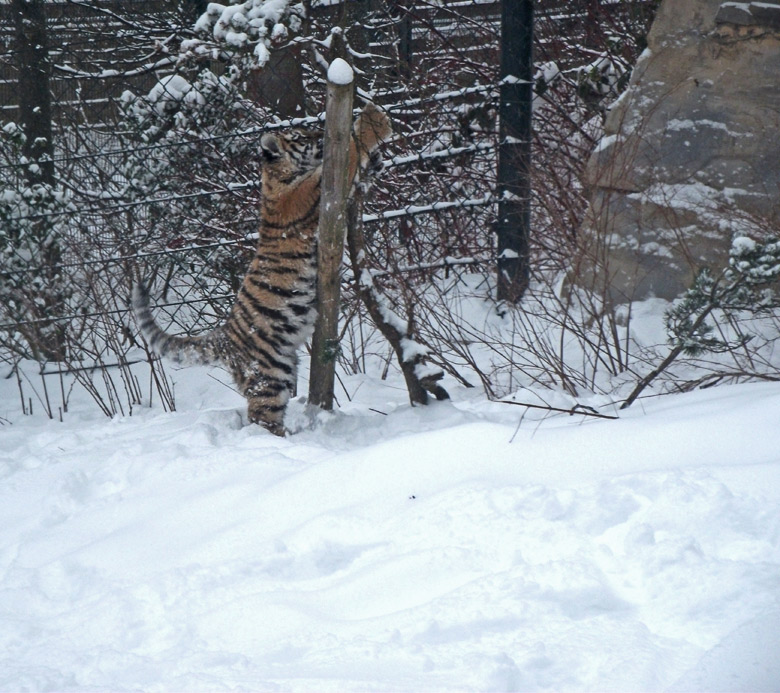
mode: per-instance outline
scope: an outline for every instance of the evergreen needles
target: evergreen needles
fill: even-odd
[[[777,307],[778,300],[772,285],[780,278],[780,241],[773,237],[760,242],[745,236],[737,236],[732,240],[727,267],[716,277],[709,268],[704,268],[698,273],[691,286],[676,304],[665,314],[665,324],[672,349],[666,358],[639,382],[620,408],[624,409],[632,404],[645,388],[681,354],[696,356],[706,352],[727,352],[745,344],[751,338],[748,334],[730,342],[716,336],[715,327],[708,319],[716,309],[727,319],[732,314],[745,311],[754,314]]]

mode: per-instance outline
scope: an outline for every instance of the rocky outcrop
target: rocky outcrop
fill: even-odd
[[[723,262],[733,233],[780,218],[780,2],[721,2],[717,0],[663,0],[648,38],[648,47],[635,67],[629,88],[610,111],[605,126],[606,134],[588,164],[586,177],[591,203],[583,234],[582,262],[578,284],[595,284],[616,303],[653,296],[672,299],[688,288],[696,271],[703,265],[716,266]]]

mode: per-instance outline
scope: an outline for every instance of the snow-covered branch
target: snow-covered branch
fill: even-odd
[[[178,60],[178,56],[166,56],[156,61],[136,68],[126,70],[110,69],[106,69],[96,72],[92,72],[75,69],[68,65],[54,64],[53,69],[57,72],[70,77],[82,79],[108,79],[120,77],[124,79],[127,79],[156,72],[164,68],[177,64]]]
[[[496,201],[495,197],[491,194],[487,194],[482,197],[478,198],[447,201],[440,201],[425,205],[412,205],[399,209],[389,210],[375,214],[370,214],[364,215],[363,221],[366,223],[375,221],[435,212],[452,209],[485,206],[492,204]]]

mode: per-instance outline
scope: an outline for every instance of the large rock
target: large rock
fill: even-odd
[[[583,232],[583,254],[579,284],[596,283],[615,303],[655,296],[670,299],[684,291],[701,265],[722,265],[734,231],[778,222],[780,193],[780,2],[721,2],[717,0],[663,0],[648,38],[648,47],[636,65],[629,88],[610,112],[605,125],[606,134],[589,161],[586,176],[592,200]]]

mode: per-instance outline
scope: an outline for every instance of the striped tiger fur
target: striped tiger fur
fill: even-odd
[[[133,289],[132,307],[141,332],[154,352],[176,362],[192,364],[222,364],[232,375],[238,388],[247,399],[249,420],[262,425],[275,435],[284,435],[284,413],[295,384],[298,348],[310,337],[315,318],[316,262],[316,236],[319,214],[322,150],[321,133],[297,130],[282,134],[265,133],[261,139],[263,164],[260,238],[257,248],[226,322],[207,334],[195,337],[169,335],[159,327],[152,316],[147,288],[140,282]],[[354,182],[357,174],[376,161],[373,154],[380,143],[391,135],[390,121],[381,110],[369,102],[358,117],[350,146],[349,179]]]

